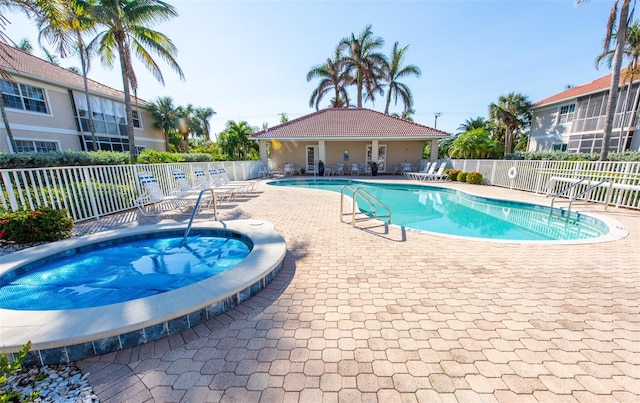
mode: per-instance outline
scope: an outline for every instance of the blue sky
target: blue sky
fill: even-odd
[[[211,120],[212,132],[222,131],[228,120],[245,120],[253,126],[274,125],[279,122],[279,113],[284,112],[292,119],[313,112],[307,102],[318,81],[306,82],[306,74],[312,66],[326,61],[342,38],[361,31],[368,24],[372,24],[373,33],[385,40],[384,54],[389,54],[394,41],[409,48],[405,61],[421,68],[423,77],[406,79],[414,95],[415,122],[434,127],[436,113],[442,114],[437,121],[437,128],[452,133],[467,119],[487,115],[489,105],[508,92],[520,92],[535,102],[562,91],[566,85],[587,83],[610,72],[605,66],[595,69],[594,60],[600,52],[612,0],[589,0],[577,7],[572,0],[498,0],[332,1],[255,1],[169,0],[180,16],[155,28],[171,37],[179,50],[178,60],[187,78],[183,81],[161,62],[166,84],[163,88],[140,64],[135,65],[139,80],[139,97],[151,101],[160,96],[171,96],[177,104],[212,107],[218,114]],[[37,31],[35,25],[19,14],[5,14],[12,23],[5,32],[16,42],[25,37],[37,44]],[[122,90],[122,82],[119,68],[105,71],[97,60],[93,62],[90,78]],[[375,104],[365,103],[364,107],[384,111],[384,101],[381,97]],[[62,59],[62,66],[80,66],[75,58]],[[400,112],[403,104],[392,104],[390,112]],[[34,53],[39,56],[43,53],[37,48]]]

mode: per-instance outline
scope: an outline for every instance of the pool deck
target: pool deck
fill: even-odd
[[[77,362],[102,402],[313,402],[550,401],[640,401],[640,212],[574,202],[574,210],[592,212],[616,219],[630,231],[623,240],[594,244],[561,245],[493,242],[446,237],[364,222],[357,229],[339,219],[339,194],[317,190],[268,186],[261,182],[257,194],[235,201],[219,210],[220,220],[257,219],[270,221],[285,238],[288,250],[281,272],[265,289],[233,310],[197,326],[156,342]],[[93,231],[149,224],[187,221],[188,216],[165,215],[163,219],[140,217],[135,210],[79,225]],[[437,184],[495,197],[550,205],[550,200],[538,195],[494,187],[458,184]],[[212,219],[211,215],[203,214],[199,220]]]

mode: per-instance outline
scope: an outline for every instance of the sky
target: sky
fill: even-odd
[[[141,63],[134,64],[139,83],[138,96],[148,101],[169,95],[177,105],[212,107],[217,114],[210,120],[212,133],[221,132],[229,120],[244,121],[261,129],[264,123],[270,127],[279,123],[281,113],[285,113],[290,120],[316,111],[309,104],[309,99],[319,80],[306,81],[306,74],[313,66],[327,62],[342,38],[358,34],[370,23],[374,35],[384,39],[383,53],[389,55],[394,42],[409,47],[403,64],[416,64],[423,71],[420,78],[409,77],[402,81],[410,87],[414,100],[414,122],[453,133],[468,119],[488,116],[489,105],[510,92],[522,93],[534,103],[562,91],[569,85],[579,85],[609,74],[607,65],[596,69],[595,58],[601,53],[606,23],[614,0],[588,0],[577,6],[573,0],[420,0],[408,1],[344,0],[340,1],[312,0],[269,1],[265,0],[167,0],[178,11],[179,17],[152,27],[168,36],[178,48],[177,60],[185,75],[184,81],[157,57],[165,79],[165,86],[157,82]],[[35,47],[34,54],[43,57],[44,53],[37,47],[37,26],[21,14],[3,12],[11,23],[4,32],[15,42],[27,37]],[[118,65],[112,70],[107,70],[95,59],[88,77],[122,91],[122,79]],[[384,112],[384,100],[381,96],[374,104],[367,102],[362,106]],[[61,65],[67,67],[81,65],[77,57],[61,59]],[[390,111],[400,113],[404,107],[400,100],[396,106],[392,100]],[[320,106],[326,107],[332,97],[327,95]],[[355,88],[350,88],[351,99],[355,98]]]

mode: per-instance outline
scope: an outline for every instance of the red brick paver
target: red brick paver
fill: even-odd
[[[79,362],[102,402],[246,402],[473,401],[640,401],[640,213],[578,203],[577,210],[590,210],[616,218],[631,231],[624,240],[599,244],[561,245],[488,242],[432,235],[368,222],[355,229],[339,219],[339,194],[321,191],[261,185],[258,193],[220,209],[221,219],[255,218],[271,221],[286,240],[288,251],[282,271],[268,287],[235,309],[183,333],[147,345]],[[501,188],[456,185],[486,195],[548,204],[549,199]],[[84,225],[100,227],[138,225],[151,220],[138,220],[135,211]]]

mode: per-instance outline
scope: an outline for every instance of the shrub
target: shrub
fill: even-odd
[[[24,210],[12,212],[0,213],[0,239],[18,243],[45,242],[56,241],[70,236],[72,230],[74,225],[73,220],[67,216],[67,210],[57,210],[47,207],[41,207],[34,211],[28,211]]]
[[[467,177],[468,173],[466,172],[460,171],[457,175],[456,181],[457,180],[459,182],[466,182]]]
[[[483,178],[481,173],[477,172],[469,172],[466,177],[466,182],[472,184],[482,184],[483,182]]]
[[[153,150],[146,149],[142,151],[137,157],[136,162],[140,164],[168,163],[183,162],[184,158],[178,154],[166,152],[160,152]]]
[[[68,151],[64,152],[53,152],[41,153],[31,152],[11,154],[5,153],[0,153],[0,169],[33,168],[68,166],[116,165],[124,165],[129,163],[129,154],[122,152],[100,151],[83,152],[77,151]]]
[[[457,169],[448,169],[444,171],[447,172],[448,176],[448,179],[452,181],[457,181],[457,179],[458,175],[461,171]]]
[[[8,390],[3,387],[4,383],[15,373],[21,370],[22,366],[22,363],[31,347],[31,343],[30,341],[23,346],[12,362],[10,362],[5,353],[0,354],[0,403],[9,402],[31,402],[39,397],[39,391],[32,391],[29,396],[24,396],[20,393],[12,390]]]

